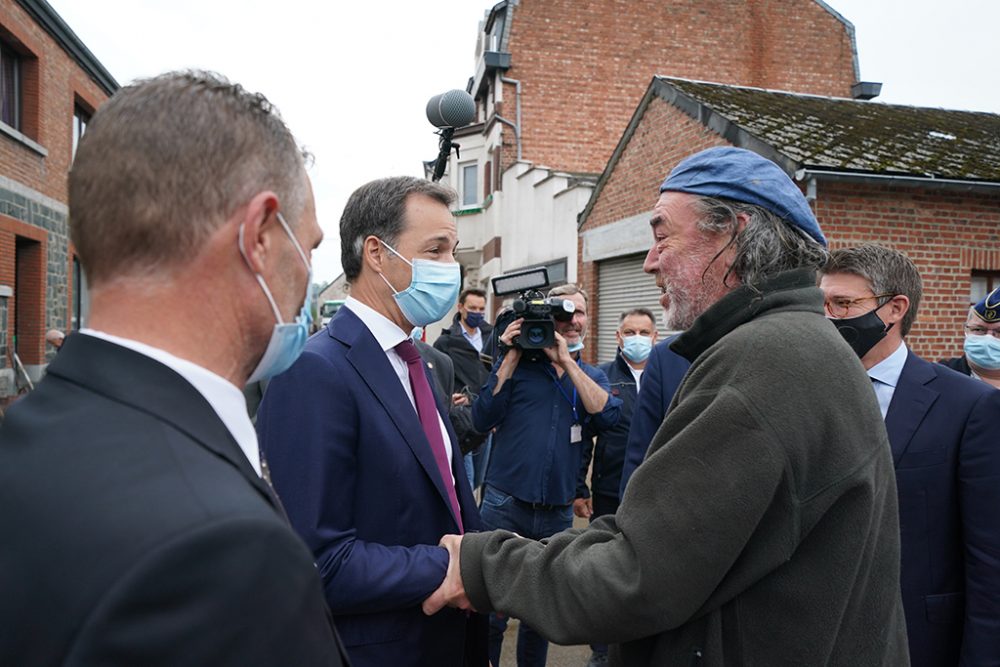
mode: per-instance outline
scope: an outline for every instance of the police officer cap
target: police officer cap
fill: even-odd
[[[683,160],[672,170],[660,188],[660,192],[675,191],[703,196],[723,198],[760,206],[772,212],[789,224],[797,227],[824,246],[828,244],[804,195],[782,169],[772,161],[748,150],[731,147],[717,147],[705,150]]]
[[[993,323],[1000,322],[1000,287],[998,287],[973,306],[973,309],[979,318],[988,323]]]

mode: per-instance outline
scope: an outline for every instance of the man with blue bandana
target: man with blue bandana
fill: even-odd
[[[539,543],[504,530],[443,538],[452,558],[444,585],[423,606],[429,614],[442,604],[515,614],[557,643],[611,642],[611,665],[687,666],[692,665],[909,665],[899,585],[899,525],[892,461],[885,429],[869,381],[850,348],[824,316],[822,292],[816,287],[816,271],[827,261],[826,241],[801,191],[775,163],[747,150],[715,147],[685,159],[666,177],[650,221],[653,241],[643,267],[660,285],[668,328],[685,331],[670,345],[692,363],[643,461],[632,476],[616,513],[594,521],[586,530],[564,532]]]
[[[942,360],[941,363],[959,372],[981,380],[1000,389],[1000,288],[997,288],[971,307],[964,327],[965,331],[964,354],[959,357]]]

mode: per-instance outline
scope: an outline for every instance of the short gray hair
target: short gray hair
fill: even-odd
[[[205,242],[226,220],[258,192],[271,189],[278,195],[287,222],[295,227],[306,203],[305,157],[278,112],[262,94],[250,92],[215,73],[191,71],[169,73],[123,87],[97,110],[80,141],[69,176],[70,235],[92,286],[119,276],[141,275],[157,269],[170,270],[198,254]]]
[[[867,281],[875,294],[905,295],[909,300],[909,308],[900,323],[900,330],[903,337],[908,334],[916,318],[922,294],[922,280],[918,270],[912,261],[904,254],[894,249],[875,244],[863,244],[855,247],[840,249],[832,252],[827,263],[821,270],[822,274],[849,274],[859,276]],[[883,299],[879,305],[886,303],[888,299]]]
[[[405,204],[409,196],[417,194],[429,197],[450,208],[455,200],[455,192],[449,188],[421,178],[403,176],[379,179],[363,185],[353,192],[345,205],[340,222],[341,252],[341,263],[347,282],[353,282],[360,275],[362,264],[363,242],[369,236],[375,236],[394,248],[404,227]]]
[[[583,296],[585,303],[589,304],[588,296],[585,290],[577,285],[572,283],[567,283],[567,284],[552,288],[548,293],[548,297],[563,296],[568,296],[576,294],[579,294]]]
[[[735,255],[724,280],[733,275],[750,288],[755,289],[764,281],[781,272],[799,268],[820,269],[826,262],[829,255],[827,249],[798,228],[784,221],[774,213],[760,206],[727,199],[698,196],[694,205],[699,218],[698,227],[701,231],[718,234],[730,234],[730,241],[719,255],[728,247],[734,246]],[[738,220],[739,213],[749,217],[746,226],[740,231]]]

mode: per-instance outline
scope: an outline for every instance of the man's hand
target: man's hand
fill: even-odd
[[[567,371],[569,366],[575,366],[576,362],[569,352],[565,338],[559,333],[554,331],[555,345],[545,348],[544,351],[548,358],[555,364],[560,366]]]
[[[592,498],[576,498],[573,503],[573,508],[574,514],[578,517],[589,519],[593,515]]]
[[[439,544],[449,552],[449,563],[445,577],[440,586],[423,602],[422,607],[425,614],[430,616],[436,613],[446,605],[462,609],[475,611],[466,595],[461,576],[460,563],[460,553],[462,537],[457,535],[444,535]]]
[[[452,406],[465,406],[470,405],[470,399],[466,394],[462,393],[456,393],[452,395]]]
[[[507,347],[501,363],[496,372],[497,380],[492,395],[496,395],[501,389],[504,384],[513,374],[519,362],[521,355],[521,351],[518,347],[513,347],[513,339],[520,334],[521,326],[523,322],[523,318],[518,318],[509,324],[500,337],[500,341]]]
[[[513,339],[519,336],[524,317],[516,319],[508,325],[500,337],[500,341],[507,347],[513,347]]]

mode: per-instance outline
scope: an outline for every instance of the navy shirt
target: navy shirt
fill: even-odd
[[[574,423],[585,425],[592,422],[601,429],[610,428],[618,421],[622,401],[610,395],[602,411],[594,415],[588,414],[567,373],[557,380],[555,368],[547,361],[533,362],[521,359],[513,374],[494,397],[500,358],[495,364],[472,409],[474,425],[481,433],[496,428],[493,438],[492,451],[486,475],[486,483],[522,501],[554,505],[570,505],[575,498],[576,478],[582,455],[582,442],[571,443],[571,429]],[[578,361],[581,369],[605,391],[609,390],[608,378],[600,369]]]
[[[654,346],[644,371],[635,409],[633,413],[628,436],[619,492],[619,498],[623,496],[629,479],[644,458],[651,441],[664,419],[674,394],[682,381],[690,365],[689,361],[669,348],[678,335],[674,335]]]

